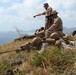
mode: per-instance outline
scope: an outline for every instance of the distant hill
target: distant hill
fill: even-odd
[[[34,34],[36,29],[31,29],[33,30],[24,31],[26,30],[19,30],[19,33],[16,31],[10,31],[6,33],[17,34],[19,35],[20,32],[21,35],[33,35]]]
[[[63,31],[66,35],[67,34],[71,35],[74,30],[76,30],[76,27],[70,28],[63,27]],[[36,29],[32,29],[34,30],[26,31],[27,34],[29,32],[30,34],[30,32],[33,33],[34,33]]]
[[[22,30],[20,30],[20,34],[25,35],[33,35],[35,33],[36,29],[33,29],[28,31]],[[76,27],[72,28],[69,28],[63,27],[63,32],[66,34],[71,34],[75,29],[76,31]],[[18,35],[18,32],[16,31],[10,31],[8,32],[0,32],[1,35],[8,35],[13,34],[14,35]]]
[[[76,30],[76,27],[70,28],[63,27],[63,31],[66,35],[67,34],[71,35],[74,30]],[[19,31],[23,34],[33,35],[34,34],[36,29],[31,29],[33,30],[25,31],[21,30]]]
[[[64,33],[66,34],[70,34],[70,36],[75,29],[76,31],[76,27],[72,28],[68,28],[64,27],[63,30]]]

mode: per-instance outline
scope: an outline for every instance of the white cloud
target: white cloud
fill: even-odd
[[[1,15],[4,11],[5,13],[5,9],[2,7],[0,7],[0,13]]]
[[[32,29],[32,27],[34,28],[35,27],[36,28],[40,26],[44,26],[44,17],[38,17],[34,19],[33,16],[34,15],[36,14],[44,11],[43,4],[46,2],[48,2],[51,7],[59,12],[59,16],[63,19],[64,22],[72,22],[76,21],[76,15],[75,17],[76,13],[76,10],[73,9],[76,7],[76,0],[68,1],[70,0],[45,0],[47,1],[39,0],[25,0],[21,3],[17,3],[17,2],[12,4],[11,6],[6,8],[2,7],[0,7],[0,23],[1,25],[4,24],[3,26],[5,26],[5,24],[9,25],[9,27],[15,25],[16,25],[21,28]],[[10,0],[0,0],[0,2],[3,1],[3,2],[7,2]],[[34,25],[35,23],[36,25],[37,26]],[[31,27],[30,25],[31,23]],[[29,28],[30,26],[31,28]]]
[[[46,2],[48,2],[54,9],[58,9],[62,7],[67,10],[67,9],[71,9],[76,6],[76,0],[70,0],[72,1],[66,0],[46,0]]]
[[[10,1],[11,0],[0,0],[0,2],[6,3]]]
[[[66,8],[64,9],[71,9],[76,6],[76,0],[70,0],[72,1],[67,0],[63,0],[65,1],[62,1],[62,5]]]

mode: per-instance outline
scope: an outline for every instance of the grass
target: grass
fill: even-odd
[[[56,47],[50,47],[50,49],[48,49],[40,54],[36,54],[34,58],[33,59],[33,65],[37,67],[41,67],[47,69],[45,70],[49,69],[46,67],[49,66],[52,70],[53,73],[57,73],[55,74],[58,75],[60,73],[62,73],[66,75],[65,72],[69,72],[67,71],[70,70],[71,67],[71,70],[73,65],[76,61],[76,60],[72,59],[75,58],[75,54],[71,51],[62,51],[64,52],[60,51],[61,50]],[[47,70],[47,72],[48,72],[48,71]],[[50,72],[51,72],[51,71],[50,70]],[[44,75],[45,75],[45,74],[44,73]]]
[[[4,75],[2,74],[6,71],[4,70],[11,69],[14,73],[16,75],[68,75],[66,74],[71,75],[76,75],[76,50],[62,50],[59,48],[55,46],[49,46],[47,49],[40,53],[37,52],[39,51],[33,50],[29,51],[31,52],[25,51],[27,50],[18,53],[12,52],[0,55],[0,75]],[[20,46],[29,42],[31,42],[32,39],[27,39],[29,40],[23,40],[9,43],[2,46],[0,46],[0,52],[3,51],[9,50],[13,50],[19,48]],[[20,65],[11,66],[10,64],[15,61],[19,59],[23,59],[24,58],[28,59],[26,60]]]

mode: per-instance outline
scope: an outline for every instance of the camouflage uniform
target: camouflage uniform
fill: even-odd
[[[52,8],[48,6],[50,5],[47,3],[44,4],[45,11],[34,16],[33,17],[35,18],[37,16],[45,15],[45,30],[49,28],[49,23],[51,26],[52,18],[51,19]],[[50,16],[50,17],[49,18],[49,16]]]
[[[49,28],[49,19],[47,17],[51,15],[52,9],[51,7],[48,7],[46,11],[44,12],[45,14],[45,30]]]
[[[39,37],[35,37],[32,41],[32,46],[38,48],[36,49],[40,49],[42,44],[42,39]]]
[[[41,31],[36,33],[36,36],[43,38],[45,35],[44,30]]]
[[[59,34],[59,36],[63,36],[62,30],[63,30],[62,20],[58,17],[55,19],[54,18],[54,22],[50,28],[46,30],[45,35],[45,37],[50,37],[51,34],[55,32]]]

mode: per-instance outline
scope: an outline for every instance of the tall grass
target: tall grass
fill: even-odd
[[[6,69],[11,69],[14,73],[16,75],[76,75],[76,51],[74,50],[62,50],[56,46],[49,46],[47,49],[40,53],[37,51],[32,50],[29,52],[26,51],[26,50],[19,53],[14,53],[16,52],[11,53],[7,53],[7,54],[0,55],[0,75],[3,75],[3,71],[4,73]],[[31,41],[31,39],[27,40],[23,40],[15,42],[10,43],[5,45],[1,47],[0,46],[1,51],[6,51],[4,50],[12,49],[10,50],[16,49],[22,45],[23,44],[29,42],[27,41]],[[23,58],[27,58],[27,61],[24,61],[21,65],[15,66],[11,66],[10,63],[16,61],[17,59],[21,58],[19,59]]]
[[[47,66],[48,68],[48,66],[52,69],[52,73],[50,70],[50,74],[52,74],[53,71],[53,74],[59,75],[57,74],[62,73],[65,75],[66,75],[66,73],[72,70],[72,67],[73,65],[76,61],[76,60],[72,59],[75,58],[75,55],[72,50],[62,51],[58,48],[54,46],[55,47],[50,47],[50,49],[48,49],[45,51],[39,54],[40,53],[36,53],[34,57],[32,63],[33,61],[32,65],[38,67],[46,68],[46,70],[48,70]],[[49,71],[47,71],[47,72],[48,72]],[[44,73],[44,75],[45,75],[45,74]]]

